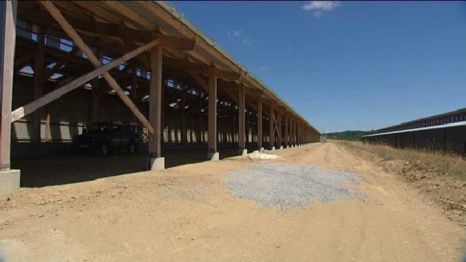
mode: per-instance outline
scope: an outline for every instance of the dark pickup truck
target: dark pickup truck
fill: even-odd
[[[75,148],[81,152],[86,151],[97,151],[102,155],[107,155],[111,152],[121,149],[126,149],[128,153],[133,154],[137,151],[140,138],[138,131],[139,126],[135,123],[123,122],[117,121],[119,122],[100,122],[91,124],[89,130],[84,129],[82,134],[74,137],[73,142]]]

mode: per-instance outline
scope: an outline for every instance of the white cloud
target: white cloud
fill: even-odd
[[[243,44],[248,45],[252,45],[253,43],[253,42],[250,36],[244,33],[243,29],[238,29],[236,30],[232,30],[227,32],[228,35],[235,38],[239,39]]]
[[[228,35],[231,36],[238,37],[242,35],[243,35],[243,30],[241,29],[236,30],[228,31]]]
[[[248,38],[244,38],[242,41],[242,43],[248,45],[252,45],[253,44],[252,40]]]
[[[339,1],[309,1],[311,2],[306,2],[302,7],[303,10],[308,11],[312,11],[316,17],[320,17],[323,12],[328,12],[334,9],[340,5]]]

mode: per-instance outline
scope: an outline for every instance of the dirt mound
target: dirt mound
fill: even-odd
[[[309,164],[333,170],[322,175],[329,178],[313,180],[310,185],[295,179],[271,183],[252,189],[271,198],[285,186],[291,189],[300,188],[304,192],[322,180],[336,179],[335,173],[348,171],[360,174],[358,184],[340,181],[346,187],[353,187],[364,194],[364,198],[311,203],[287,210],[282,210],[275,206],[265,207],[250,199],[232,195],[224,182],[230,172],[245,170],[252,161],[246,158],[239,158],[180,166],[162,171],[145,172],[109,177],[86,182],[37,188],[22,188],[7,201],[0,204],[0,255],[7,261],[231,261],[440,261],[458,261],[464,246],[462,241],[466,236],[466,230],[446,218],[438,208],[421,200],[418,193],[395,175],[370,161],[365,160],[336,144],[325,143],[280,150],[275,151],[282,158],[274,160],[256,161],[262,164],[271,162],[296,168]],[[320,183],[322,190],[335,190],[333,183]],[[391,168],[403,168],[405,164],[393,163]],[[297,198],[303,197],[300,192],[295,192]],[[267,180],[267,173],[261,177]]]
[[[351,152],[382,167],[384,171],[393,173],[397,175],[405,182],[420,192],[428,202],[432,202],[441,207],[444,211],[446,216],[460,225],[466,228],[466,181],[461,175],[455,174],[449,174],[447,169],[436,167],[436,159],[441,159],[442,156],[432,153],[421,152],[416,156],[416,151],[390,148],[384,146],[372,145],[364,145],[357,143],[344,142],[343,144]],[[453,157],[451,156],[444,156],[449,160]],[[464,176],[466,176],[466,170],[464,170]]]
[[[466,182],[447,175],[439,173],[434,168],[430,169],[425,169],[417,162],[412,162],[396,160],[391,160],[383,162],[383,164],[386,171],[393,170],[393,162],[397,162],[398,168],[395,169],[400,176],[407,182],[422,193],[427,196],[443,208],[448,218],[453,220],[462,226],[466,228]]]

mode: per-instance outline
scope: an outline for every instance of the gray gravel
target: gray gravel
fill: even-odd
[[[232,194],[239,197],[254,200],[265,206],[274,206],[278,205],[283,211],[294,207],[303,206],[314,201],[325,202],[343,199],[359,198],[363,195],[353,187],[348,186],[352,182],[354,183],[359,181],[359,176],[353,173],[335,170],[309,165],[288,164],[265,162],[250,164],[248,170],[234,171],[230,171],[227,178],[224,182]]]

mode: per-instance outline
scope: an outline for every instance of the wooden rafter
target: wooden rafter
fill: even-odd
[[[100,67],[89,73],[61,87],[22,107],[15,109],[12,114],[11,122],[14,122],[28,114],[33,112],[39,108],[57,99],[63,95],[79,87],[88,82],[99,75],[104,74],[109,70],[130,59],[142,52],[146,51],[152,48],[158,44],[158,40],[154,40],[154,41],[138,49],[134,50],[127,54],[105,65]]]
[[[134,22],[146,29],[149,30],[153,31],[157,30],[157,27],[147,20],[140,15],[135,12],[131,9],[127,7],[123,4],[118,2],[119,1],[104,1],[104,3],[108,6],[112,8],[116,11],[129,18]]]
[[[211,67],[202,64],[198,64],[190,62],[187,60],[180,60],[169,58],[168,57],[164,59],[164,65],[180,69],[189,71],[195,73],[206,75],[209,71]],[[220,79],[228,81],[235,81],[239,79],[240,75],[237,73],[229,71],[224,71],[219,69],[215,69],[217,77]]]
[[[122,25],[95,21],[95,19],[90,15],[86,16],[81,13],[84,18],[79,19],[75,18],[67,18],[68,22],[74,26],[77,31],[95,35],[103,38],[107,38],[110,36],[122,39],[130,39],[136,42],[147,43],[152,39],[150,34],[151,32],[147,30],[129,28]],[[59,25],[53,24],[54,21],[52,17],[43,11],[39,11],[27,9],[21,9],[20,15],[30,22],[37,23],[47,23],[53,27],[59,27]],[[86,2],[84,6],[89,8],[89,2]],[[73,2],[80,5],[83,3],[77,2]],[[61,6],[63,2],[60,2],[59,6]]]
[[[61,25],[63,29],[70,37],[75,43],[86,55],[91,63],[96,67],[101,67],[102,64],[87,44],[85,44],[83,40],[63,16],[59,10],[55,6],[52,2],[48,1],[41,1],[40,3],[47,9],[57,22]],[[106,73],[103,73],[103,77],[107,80],[108,84],[116,91],[116,93],[123,101],[144,126],[148,129],[149,133],[154,134],[154,129],[150,123],[126,94],[110,74]],[[154,41],[152,47],[158,44],[158,41]]]

